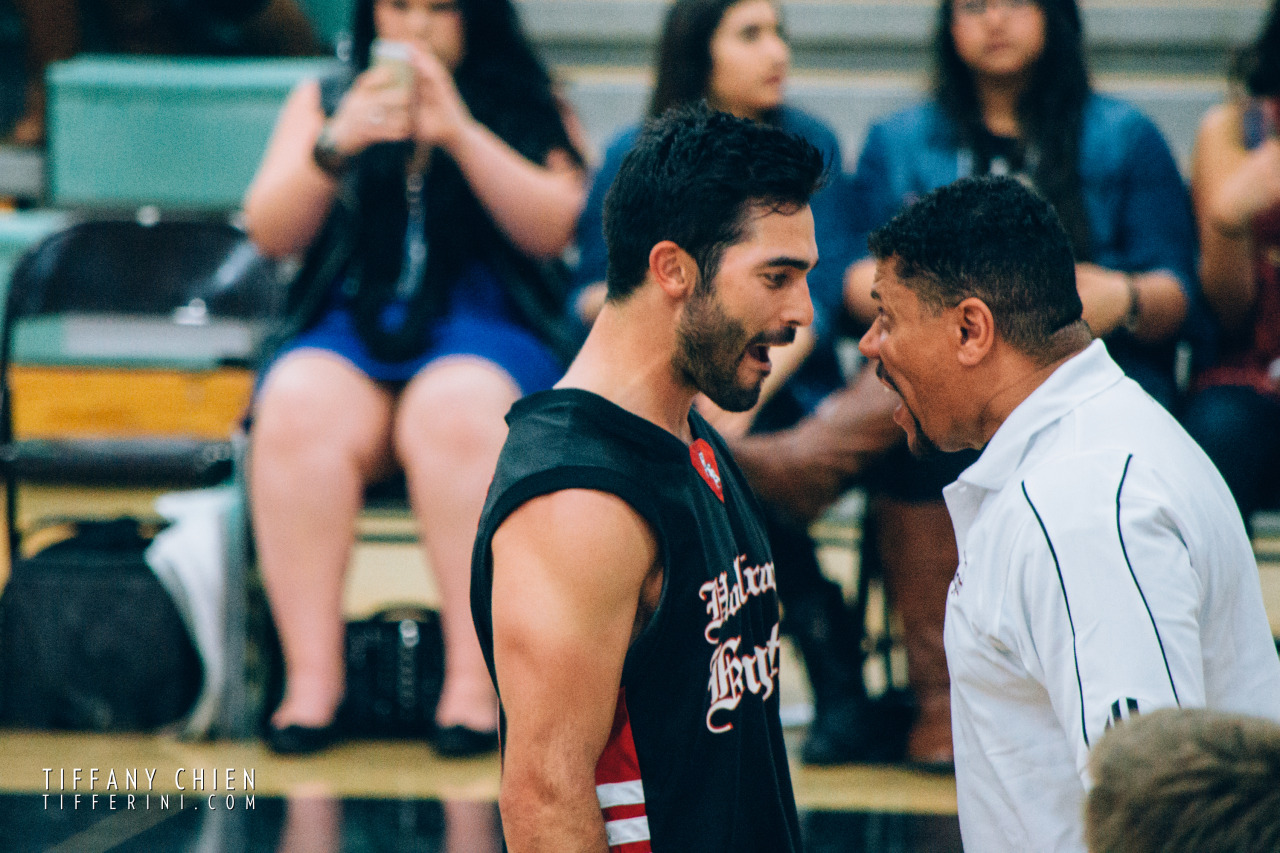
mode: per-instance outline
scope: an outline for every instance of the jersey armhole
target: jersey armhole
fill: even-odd
[[[670,559],[669,542],[657,506],[646,489],[632,477],[612,469],[586,465],[562,467],[537,473],[516,482],[501,495],[492,508],[484,534],[484,563],[488,583],[492,585],[492,536],[511,513],[532,499],[558,491],[573,489],[584,489],[612,494],[623,500],[647,522],[656,540],[659,559],[663,568],[662,589],[654,612],[628,649],[624,663],[623,678],[625,682],[630,671],[641,663],[647,654],[648,640],[664,617],[668,592]],[[486,613],[483,617],[492,633],[491,613]]]

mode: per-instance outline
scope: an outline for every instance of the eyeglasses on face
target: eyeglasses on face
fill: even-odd
[[[957,14],[969,16],[979,16],[983,14],[990,8],[1003,9],[1009,11],[1018,11],[1028,9],[1035,5],[1033,0],[956,0],[953,8]]]

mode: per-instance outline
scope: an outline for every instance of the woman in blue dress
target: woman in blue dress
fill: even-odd
[[[245,203],[246,229],[264,254],[279,256],[306,253],[305,269],[291,298],[292,333],[263,378],[255,401],[249,481],[253,523],[264,582],[282,645],[286,670],[285,695],[269,724],[268,745],[280,752],[308,752],[327,746],[344,689],[342,589],[365,487],[402,467],[422,540],[441,595],[446,677],[436,716],[435,749],[450,756],[486,751],[496,747],[496,700],[472,625],[469,603],[470,555],[481,507],[506,433],[504,414],[517,397],[553,385],[573,344],[562,325],[563,297],[543,270],[568,246],[585,193],[584,170],[562,105],[518,24],[511,0],[361,0],[356,4],[350,72],[299,86],[287,101]]]

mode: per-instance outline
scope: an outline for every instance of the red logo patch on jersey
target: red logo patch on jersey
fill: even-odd
[[[690,455],[693,466],[723,504],[724,498],[722,484],[718,469],[718,465],[712,447],[703,439],[698,439],[690,445]]]

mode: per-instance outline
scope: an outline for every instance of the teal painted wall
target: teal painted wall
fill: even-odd
[[[332,60],[154,58],[137,56],[84,56],[51,65],[48,72],[48,199],[52,206],[126,209],[149,203],[165,209],[229,210],[237,207],[260,161],[281,105],[297,81],[320,74]]]

